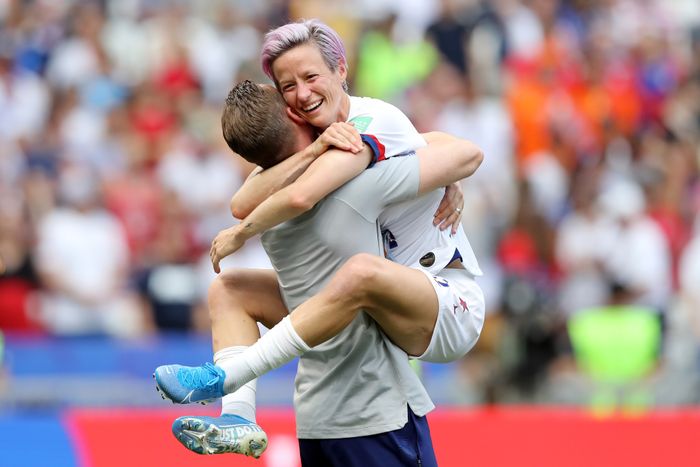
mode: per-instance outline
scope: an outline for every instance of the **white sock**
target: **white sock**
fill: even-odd
[[[257,380],[253,379],[245,384],[236,391],[225,395],[222,399],[221,415],[230,414],[237,415],[246,419],[252,422],[256,422],[256,398]],[[217,351],[214,355],[214,363],[220,366],[235,356],[243,352],[249,346],[232,346]]]
[[[256,343],[221,363],[216,364],[225,371],[224,392],[229,393],[233,392],[248,382],[264,374],[289,362],[311,348],[301,339],[294,329],[288,316],[262,336]]]

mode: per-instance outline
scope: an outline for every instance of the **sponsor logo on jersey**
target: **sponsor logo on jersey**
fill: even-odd
[[[355,117],[348,122],[352,124],[359,133],[363,133],[369,126],[373,119],[371,116],[364,115]]]
[[[431,266],[435,263],[436,259],[435,255],[433,252],[429,252],[419,259],[419,263],[421,266],[426,267],[426,268]]]

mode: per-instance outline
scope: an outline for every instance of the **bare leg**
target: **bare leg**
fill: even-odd
[[[295,309],[290,318],[295,331],[311,348],[336,335],[349,324],[360,311],[364,310],[375,320],[392,341],[410,355],[421,355],[428,347],[437,318],[438,300],[432,285],[423,273],[380,257],[367,254],[361,254],[353,257],[344,265],[321,292]]]
[[[271,270],[234,270],[223,271],[213,282],[209,289],[208,300],[212,331],[213,348],[215,352],[231,346],[247,346],[256,342],[260,336],[257,324],[259,322],[269,328],[277,324],[288,312],[281,299],[275,272]]]
[[[374,319],[392,341],[410,355],[417,356],[423,354],[429,345],[438,316],[438,298],[429,278],[420,271],[399,265],[383,258],[367,254],[361,254],[353,257],[337,272],[326,287],[315,296],[303,303],[258,341],[243,352],[220,365],[225,373],[224,391],[230,393],[255,378],[290,361],[315,346],[335,336],[352,322],[359,312],[365,311]]]
[[[430,279],[420,271],[368,254],[359,254],[348,260],[321,292],[295,309],[288,318],[278,290],[275,274],[271,271],[230,271],[221,276],[211,287],[210,301],[216,365],[226,373],[223,388],[226,394],[234,393],[257,377],[284,364],[337,334],[350,324],[360,311],[365,311],[372,317],[392,341],[410,355],[419,356],[426,351],[430,343],[438,316],[438,298]],[[261,322],[271,327],[269,333],[260,338],[256,322]]]
[[[228,270],[218,275],[210,287],[208,297],[215,363],[223,365],[240,354],[260,338],[258,322],[272,329],[288,313],[279,293],[276,274],[270,270]],[[250,380],[236,390],[223,396],[221,418],[189,416],[179,417],[173,424],[173,433],[186,448],[201,454],[216,454],[230,452],[259,457],[267,446],[267,436],[255,422],[256,390],[256,380]],[[246,430],[240,431],[242,425]]]
[[[353,257],[342,267],[323,291],[300,306],[286,320],[287,312],[280,297],[275,274],[271,271],[226,271],[211,286],[209,300],[214,348],[217,355],[231,352],[226,357],[214,362],[225,373],[224,390],[224,404],[233,398],[240,405],[235,410],[223,412],[239,415],[246,402],[246,391],[254,396],[255,390],[250,387],[257,376],[281,365],[314,346],[334,336],[347,326],[361,310],[367,311],[393,341],[409,354],[420,355],[425,351],[430,341],[437,317],[438,300],[430,280],[423,273],[391,262],[383,258],[363,254]],[[252,442],[228,444],[218,434],[217,421],[194,417],[182,417],[176,421],[174,431],[180,442],[195,452],[236,452],[259,456],[267,444],[266,436],[260,431],[251,428]],[[270,332],[259,339],[258,321],[271,328]],[[243,445],[256,447],[248,452],[237,449]],[[240,346],[249,346],[244,350],[233,349]]]
[[[270,329],[288,314],[279,292],[276,274],[270,270],[233,270],[224,271],[214,280],[209,290],[209,311],[211,322],[214,357],[214,362],[219,365],[223,365],[257,341],[260,337],[258,321]],[[222,414],[236,414],[250,421],[255,421],[257,382],[251,381],[236,391],[225,396],[222,401]]]

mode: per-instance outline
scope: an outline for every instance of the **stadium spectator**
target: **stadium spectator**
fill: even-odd
[[[122,336],[138,334],[141,330],[141,318],[126,287],[129,262],[128,249],[123,231],[116,218],[101,207],[99,187],[95,178],[82,167],[68,166],[59,174],[59,206],[44,217],[37,228],[37,267],[44,289],[42,300],[41,317],[45,325],[51,332],[62,335],[99,334]]]
[[[390,102],[395,103],[404,96],[407,89],[425,78],[435,66],[437,61],[436,52],[430,44],[421,38],[417,40],[411,40],[404,37],[400,39],[396,38],[397,32],[396,15],[389,15],[364,34],[359,44],[357,68],[355,74],[354,87],[358,95],[370,96]]]
[[[43,328],[38,320],[36,305],[35,293],[39,287],[38,277],[32,260],[31,235],[28,222],[24,214],[20,210],[4,207],[0,212],[0,329],[15,331],[39,331]]]
[[[635,182],[620,180],[614,182],[600,194],[599,201],[604,212],[614,222],[608,225],[610,242],[600,246],[604,253],[604,268],[618,280],[624,282],[627,288],[632,289],[639,303],[654,309],[662,316],[667,310],[671,292],[671,259],[667,242],[660,228],[646,213],[646,203],[643,191]]]
[[[441,15],[438,0],[366,0],[361,2],[273,0],[259,2],[103,1],[0,1],[0,211],[3,217],[5,279],[28,269],[16,269],[16,258],[33,260],[40,277],[45,276],[46,228],[73,208],[55,205],[66,164],[96,174],[92,180],[105,197],[95,200],[96,210],[108,210],[122,225],[129,249],[126,257],[123,233],[104,237],[105,247],[121,266],[120,284],[132,283],[146,267],[162,264],[157,253],[160,195],[174,189],[189,221],[196,226],[194,253],[184,262],[193,267],[199,303],[212,276],[203,250],[227,214],[226,201],[235,190],[251,167],[221,159],[220,134],[202,136],[201,128],[219,128],[210,118],[219,114],[225,92],[240,79],[264,80],[257,58],[263,33],[293,18],[319,16],[344,36],[350,62],[350,84],[356,83],[361,43],[375,34],[374,21],[394,12],[400,24],[390,40],[433,41],[438,52],[431,74],[407,87],[387,90],[420,130],[438,129],[475,141],[488,156],[478,173],[465,184],[465,227],[490,282],[482,284],[489,301],[489,313],[502,329],[492,343],[493,356],[506,363],[520,356],[508,342],[520,323],[501,310],[515,256],[526,252],[511,226],[516,223],[520,181],[529,180],[536,203],[533,209],[556,239],[556,267],[561,267],[561,282],[552,281],[547,293],[557,297],[553,311],[559,321],[580,309],[605,303],[603,263],[624,264],[650,292],[642,301],[668,312],[668,333],[684,327],[673,304],[697,289],[687,270],[695,251],[692,224],[700,209],[700,175],[697,148],[700,144],[700,14],[697,1],[448,0],[442,2],[454,16]],[[596,201],[619,175],[634,179],[642,190],[646,208],[628,227],[602,228],[607,222]],[[230,260],[238,267],[268,265],[257,244]],[[583,233],[605,237],[614,231],[620,234],[605,251]],[[89,312],[77,328],[94,329]],[[545,153],[546,166],[529,165]],[[38,282],[39,292],[53,294],[46,284]],[[630,238],[639,238],[641,255]],[[43,308],[48,317],[57,309]]]
[[[660,362],[659,355],[661,343],[661,327],[652,308],[635,305],[635,290],[613,280],[610,284],[610,298],[606,306],[582,309],[568,320],[568,330],[573,350],[573,355],[579,370],[592,384],[589,400],[592,409],[599,413],[607,413],[618,408],[633,411],[638,411],[649,407],[653,400],[653,395],[649,386],[650,380]]]
[[[156,234],[149,246],[149,261],[144,269],[136,274],[136,286],[145,307],[144,313],[151,318],[157,330],[172,331],[187,331],[193,328],[196,310],[201,303],[196,276],[197,272],[194,260],[198,252],[194,238],[194,231],[188,211],[175,194],[171,192],[170,196],[164,196],[158,208],[158,224]]]
[[[556,244],[556,260],[562,274],[558,295],[559,307],[568,316],[579,310],[608,302],[608,287],[603,272],[603,267],[608,246],[613,240],[610,236],[610,220],[605,217],[595,202],[595,195],[599,186],[600,170],[594,166],[584,166],[574,176],[571,194],[571,209],[562,219],[557,231]]]

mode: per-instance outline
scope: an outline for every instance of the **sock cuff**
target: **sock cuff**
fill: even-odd
[[[236,415],[245,419],[251,422],[256,423],[256,404],[245,401],[239,400],[229,402],[222,405],[221,415]]]
[[[288,334],[292,341],[296,347],[304,352],[311,350],[311,347],[307,345],[305,341],[300,337],[292,325],[291,320],[289,316],[285,316],[279,324],[283,327]]]
[[[219,350],[214,353],[213,360],[216,365],[220,361],[234,356],[242,352],[248,348],[248,346],[230,346],[232,347],[227,347]]]

